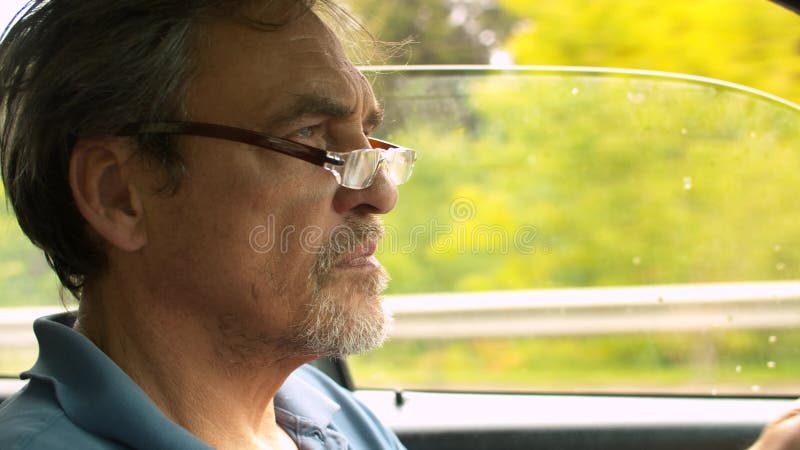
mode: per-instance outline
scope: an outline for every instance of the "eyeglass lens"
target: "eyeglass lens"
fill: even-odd
[[[365,187],[370,185],[383,155],[385,157],[387,174],[394,184],[398,185],[407,181],[410,176],[413,165],[413,152],[406,150],[372,150],[368,149],[351,152],[343,169],[342,184],[347,187]]]

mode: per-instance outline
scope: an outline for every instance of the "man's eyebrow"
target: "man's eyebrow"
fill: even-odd
[[[380,104],[376,103],[374,108],[371,111],[366,118],[364,122],[366,126],[370,128],[370,130],[374,129],[380,126],[384,120],[385,108]]]
[[[300,95],[282,112],[270,119],[267,124],[269,130],[280,128],[296,120],[305,116],[325,116],[337,118],[346,117],[353,114],[353,110],[347,105],[333,98],[320,95]]]
[[[343,118],[352,115],[355,111],[349,106],[333,98],[321,95],[302,95],[296,97],[294,102],[281,113],[270,119],[267,124],[267,129],[272,130],[279,129],[305,116],[323,116],[337,118]],[[384,108],[376,102],[375,106],[370,112],[365,119],[364,124],[373,129],[377,127],[383,122],[384,112]]]

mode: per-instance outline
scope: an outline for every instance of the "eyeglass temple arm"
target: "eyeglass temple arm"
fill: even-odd
[[[191,122],[162,122],[158,123],[129,124],[119,130],[116,134],[120,136],[128,136],[144,134],[192,135],[234,141],[257,146],[289,155],[320,166],[327,164],[340,165],[344,164],[343,160],[328,155],[325,151],[294,142],[243,129],[221,125]]]

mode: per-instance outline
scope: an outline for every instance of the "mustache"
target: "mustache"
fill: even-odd
[[[342,224],[333,229],[327,242],[320,250],[319,255],[310,275],[323,279],[331,273],[337,261],[344,255],[352,252],[368,244],[373,243],[377,244],[384,236],[384,228],[382,220],[376,216],[365,216],[361,217],[347,216]]]

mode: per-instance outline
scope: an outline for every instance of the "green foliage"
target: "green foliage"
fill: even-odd
[[[566,0],[555,2],[520,0],[497,0],[501,7],[519,18],[521,25],[505,45],[517,64],[572,65],[648,69],[700,75],[735,82],[767,91],[796,101],[800,99],[800,59],[798,55],[800,28],[796,15],[772,3],[761,0],[681,0],[668,2],[642,1],[619,2],[612,0]]]
[[[384,246],[381,258],[398,280],[392,292],[462,291],[577,286],[629,285],[795,279],[800,275],[800,236],[794,231],[800,200],[795,194],[800,185],[794,169],[800,166],[798,112],[759,97],[718,86],[668,79],[615,75],[516,73],[495,73],[442,76],[406,75],[379,84],[398,120],[387,125],[387,138],[420,148],[420,159],[413,179],[402,187],[399,209],[387,218],[394,245]],[[520,242],[520,231],[531,231],[531,242]]]
[[[800,274],[800,237],[796,232],[799,179],[794,173],[800,165],[798,111],[751,94],[714,85],[672,79],[611,75],[494,72],[485,73],[382,75],[376,84],[388,107],[387,138],[420,149],[420,160],[410,183],[401,187],[400,206],[386,220],[394,245],[382,248],[381,259],[396,279],[391,292],[416,292],[521,289],[567,286],[631,285],[797,279]],[[411,341],[390,342],[383,350],[350,359],[357,382],[363,386],[450,389],[673,392],[731,394],[796,393],[798,333],[781,333],[779,346],[769,344],[769,331],[720,331],[689,334]],[[472,234],[479,226],[498,226],[508,236],[530,224],[535,228],[532,252],[513,244],[505,253],[487,245],[486,234]]]
[[[357,0],[351,2],[351,7],[367,28],[375,33],[377,38],[385,42],[408,42],[403,51],[391,56],[385,61],[373,62],[383,64],[480,64],[488,62],[490,46],[505,38],[511,28],[514,18],[490,2],[458,2],[422,0]]]
[[[0,244],[0,301],[0,307],[12,306],[57,305],[60,300],[57,278],[47,264],[41,251],[33,246],[20,230],[15,217],[6,207],[4,192],[0,188]]]
[[[564,65],[629,68],[666,71],[712,77],[753,87],[800,102],[800,28],[796,15],[772,3],[761,0],[679,0],[664,3],[653,0],[621,2],[610,0],[567,0],[557,1],[501,0],[474,2],[454,0],[352,0],[352,10],[382,40],[397,41],[412,37],[416,43],[409,46],[409,54],[390,59],[389,63],[432,64],[487,64],[492,50],[507,50],[517,65]],[[493,37],[481,42],[480,35]]]

